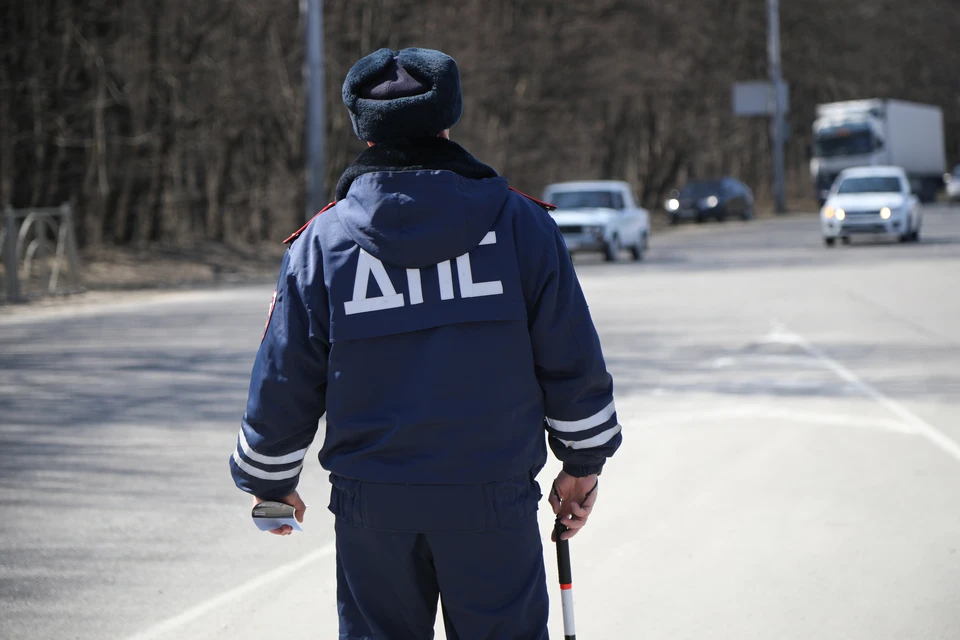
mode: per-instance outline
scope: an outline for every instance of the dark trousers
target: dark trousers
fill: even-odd
[[[336,532],[340,640],[431,640],[439,601],[448,640],[547,640],[548,602],[541,537],[536,516],[539,489],[530,478],[490,486],[465,488],[460,501],[450,487],[401,487],[361,483],[335,478],[331,509],[337,515]]]

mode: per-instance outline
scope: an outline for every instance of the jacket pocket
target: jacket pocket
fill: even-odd
[[[490,484],[492,502],[496,520],[496,526],[500,529],[512,527],[536,515],[542,494],[539,485],[532,474],[524,474],[509,480]]]
[[[329,479],[332,486],[330,500],[328,508],[334,515],[348,523],[361,527],[365,526],[362,504],[362,483],[357,480],[350,479],[330,473]]]

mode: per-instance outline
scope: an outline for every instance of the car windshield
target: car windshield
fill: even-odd
[[[837,191],[838,194],[876,193],[898,193],[902,190],[899,178],[892,176],[872,176],[870,177],[853,177],[843,179],[839,185]]]
[[[874,149],[874,143],[873,136],[870,130],[866,128],[840,127],[834,127],[820,131],[816,141],[816,156],[826,158],[840,156],[870,154]]]
[[[691,182],[684,186],[680,191],[680,197],[705,197],[721,193],[722,186],[720,181],[702,181],[700,182]]]
[[[606,208],[614,208],[614,196],[613,192],[607,191],[561,191],[552,193],[549,198],[555,206],[561,209]]]

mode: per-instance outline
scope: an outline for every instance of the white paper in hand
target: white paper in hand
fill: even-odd
[[[279,528],[285,525],[290,525],[294,531],[303,531],[300,525],[296,520],[294,507],[283,503],[275,502],[263,502],[254,506],[252,512],[252,518],[257,527],[262,531],[268,531]]]

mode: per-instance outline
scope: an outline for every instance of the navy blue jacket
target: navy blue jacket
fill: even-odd
[[[509,189],[506,181],[454,143],[439,139],[414,145],[382,144],[365,152],[339,183],[337,203],[297,232],[285,256],[268,325],[254,365],[247,408],[230,469],[239,488],[264,498],[280,498],[296,488],[303,459],[326,412],[326,434],[318,457],[323,467],[339,477],[375,483],[468,485],[494,482],[538,471],[546,461],[545,439],[571,475],[597,473],[622,442],[600,342],[559,230],[543,206]]]

